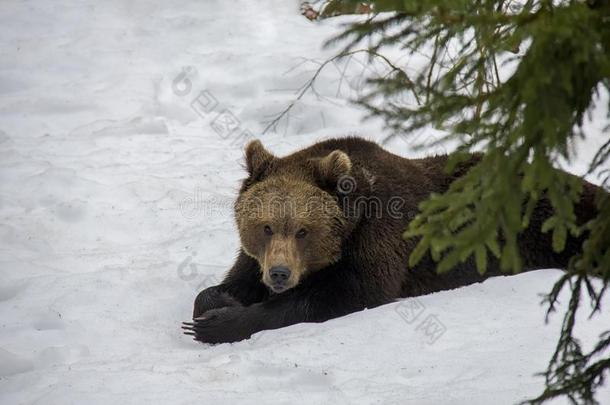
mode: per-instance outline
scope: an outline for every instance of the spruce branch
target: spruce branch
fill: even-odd
[[[449,271],[457,264],[475,256],[478,270],[485,273],[487,258],[496,257],[502,270],[518,272],[522,265],[516,237],[531,225],[531,213],[538,202],[544,199],[552,208],[552,215],[542,224],[541,231],[550,233],[555,251],[561,252],[570,236],[582,239],[582,250],[570,259],[567,270],[545,298],[547,320],[556,311],[560,294],[566,293],[570,296],[556,348],[545,373],[546,388],[542,394],[526,403],[537,404],[562,395],[574,403],[596,403],[595,394],[610,371],[610,331],[606,332],[591,351],[585,352],[574,335],[578,309],[583,303],[581,293],[591,305],[590,318],[600,311],[610,283],[610,197],[606,191],[596,196],[597,215],[583,224],[579,223],[574,209],[583,192],[582,179],[556,169],[560,160],[574,159],[573,142],[587,136],[583,123],[595,106],[594,98],[601,90],[610,91],[610,1],[528,0],[520,2],[501,0],[422,0],[400,1],[371,1],[377,14],[347,26],[343,32],[329,40],[328,44],[343,43],[345,53],[365,43],[370,51],[379,52],[388,47],[404,50],[408,54],[429,55],[428,61],[406,86],[394,74],[371,81],[374,87],[358,101],[374,117],[382,117],[393,136],[411,137],[415,130],[431,126],[446,131],[443,140],[458,140],[460,145],[449,161],[449,170],[457,164],[461,154],[482,149],[486,151],[478,163],[451,185],[444,194],[432,196],[420,205],[420,213],[410,224],[404,237],[418,237],[418,243],[410,258],[410,265],[414,265],[428,252],[438,263],[437,271]],[[588,175],[601,171],[610,158],[610,141],[605,140],[590,163]],[[406,105],[393,101],[392,97],[406,90],[425,96],[422,104]],[[502,79],[499,67],[504,64],[511,65],[511,75]],[[610,184],[609,174],[601,185],[607,188]],[[450,48],[456,57],[448,56]]]

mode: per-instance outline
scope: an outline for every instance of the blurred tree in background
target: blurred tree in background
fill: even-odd
[[[421,205],[421,213],[411,223],[404,237],[419,237],[419,244],[409,259],[412,266],[428,251],[438,263],[438,272],[449,271],[455,264],[474,256],[479,272],[485,272],[489,254],[498,257],[502,270],[517,272],[522,268],[517,246],[517,235],[528,227],[531,213],[538,199],[548,198],[555,212],[543,225],[543,232],[552,232],[553,250],[562,251],[568,234],[585,236],[582,251],[571,259],[568,270],[546,297],[549,305],[547,316],[554,311],[560,291],[567,289],[571,294],[556,350],[545,373],[546,385],[544,393],[528,402],[537,403],[563,395],[575,403],[596,403],[595,393],[610,369],[610,330],[601,335],[598,344],[589,352],[584,351],[573,332],[582,292],[592,299],[592,315],[598,311],[610,280],[610,199],[606,193],[597,197],[598,216],[584,225],[577,224],[574,207],[582,188],[580,180],[557,169],[561,163],[575,159],[574,140],[587,137],[583,125],[596,103],[600,104],[610,89],[610,0],[575,1],[431,0],[379,0],[367,2],[369,18],[350,24],[342,34],[329,42],[345,44],[344,54],[349,54],[363,44],[371,55],[380,55],[386,47],[401,50],[408,54],[425,54],[428,62],[411,75],[395,66],[386,77],[371,79],[372,90],[358,101],[374,115],[384,119],[393,134],[407,137],[415,131],[430,125],[447,133],[441,142],[452,141],[459,145],[449,162],[449,171],[470,151],[486,151],[480,163],[452,185],[445,194],[432,196]],[[610,184],[610,171],[602,169],[610,157],[610,139],[604,139],[589,167],[589,173],[601,176],[604,188]],[[356,10],[363,2],[344,0],[332,0],[325,10]],[[405,103],[404,92],[412,94],[419,103]],[[601,277],[602,284],[590,282],[591,275]]]

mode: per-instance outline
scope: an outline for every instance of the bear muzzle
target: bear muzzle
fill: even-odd
[[[291,271],[288,267],[284,266],[275,266],[270,268],[269,272],[269,276],[271,280],[270,288],[277,293],[285,291],[288,287],[288,283],[291,275]]]

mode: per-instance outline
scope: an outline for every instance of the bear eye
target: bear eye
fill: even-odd
[[[269,236],[273,235],[273,232],[269,225],[265,225],[264,228],[264,233]]]
[[[295,237],[299,239],[301,239],[305,237],[307,235],[308,231],[305,229],[301,229],[296,233]]]

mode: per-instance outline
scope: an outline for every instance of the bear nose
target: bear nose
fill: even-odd
[[[270,276],[271,280],[275,283],[285,283],[290,276],[291,272],[287,267],[283,266],[275,266],[270,268]]]

